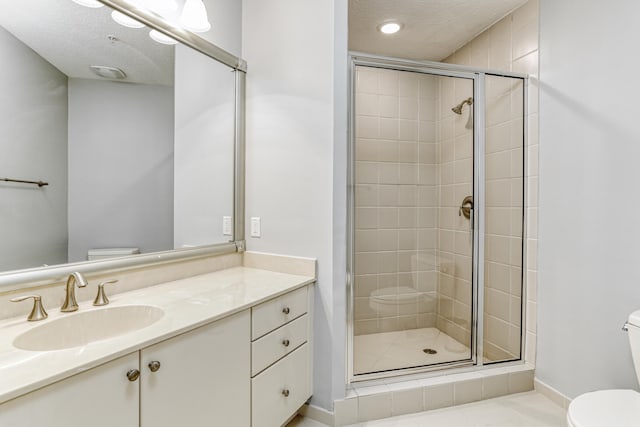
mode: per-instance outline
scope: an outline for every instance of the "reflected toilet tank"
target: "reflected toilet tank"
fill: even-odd
[[[105,248],[89,249],[87,255],[87,260],[91,261],[94,260],[100,260],[128,256],[136,254],[140,254],[139,248],[132,247],[128,248]]]

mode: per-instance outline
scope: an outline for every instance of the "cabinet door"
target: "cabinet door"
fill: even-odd
[[[174,427],[178,426],[201,427],[248,427],[250,423],[250,314],[248,310],[142,350],[141,355],[141,427]],[[160,362],[159,368],[153,373],[150,368],[151,362]]]
[[[137,427],[139,422],[139,381],[130,382],[125,375],[131,369],[137,369],[139,364],[138,351],[98,367],[53,384],[26,395],[0,405],[0,427],[11,427],[61,426],[68,427]]]

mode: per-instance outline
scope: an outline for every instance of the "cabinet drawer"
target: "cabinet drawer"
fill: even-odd
[[[304,314],[308,311],[308,286],[302,288],[261,304],[252,308],[252,340],[255,340],[285,324],[286,323]]]
[[[280,426],[299,410],[310,396],[309,383],[309,345],[305,344],[254,378],[252,380],[252,427],[275,427]]]
[[[256,375],[263,370],[297,348],[308,340],[308,315],[306,314],[297,319],[271,332],[252,343],[252,376]]]

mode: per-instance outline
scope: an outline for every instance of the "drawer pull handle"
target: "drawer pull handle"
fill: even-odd
[[[140,375],[140,371],[137,369],[130,369],[126,374],[127,377],[129,381],[133,382],[137,380],[138,379]]]
[[[160,369],[161,365],[162,364],[158,361],[153,361],[149,363],[148,366],[151,371],[152,372],[156,372]]]
[[[290,341],[288,339],[284,339],[282,342],[283,346],[288,347],[290,345]]]
[[[286,308],[283,308],[282,312],[286,315],[290,314],[290,308],[288,307],[284,307]]]
[[[282,392],[282,394],[284,397],[288,397],[290,395],[290,391],[288,389],[284,389]]]

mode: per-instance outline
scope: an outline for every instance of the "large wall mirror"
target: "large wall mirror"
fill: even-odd
[[[23,269],[46,270],[46,266],[57,266],[113,256],[140,255],[169,251],[189,254],[189,249],[243,240],[238,217],[244,213],[238,192],[244,170],[238,158],[242,136],[243,91],[237,86],[244,81],[244,72],[232,64],[233,56],[182,29],[172,29],[156,14],[137,10],[133,16],[118,15],[125,24],[115,22],[111,7],[87,7],[71,0],[24,0],[0,3],[0,133],[0,279]],[[121,9],[124,1],[104,1]],[[162,31],[150,35],[151,25]],[[146,26],[129,18],[136,15]]]

